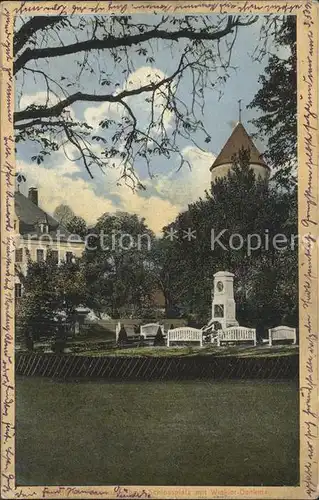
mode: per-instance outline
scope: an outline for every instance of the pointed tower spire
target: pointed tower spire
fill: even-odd
[[[226,177],[228,173],[232,169],[234,156],[238,154],[241,149],[249,150],[250,154],[250,167],[254,170],[256,177],[260,176],[263,178],[269,178],[270,170],[262,156],[258,150],[241,122],[239,121],[214,162],[210,169],[212,173],[212,182],[214,183],[217,178]]]
[[[231,165],[232,163],[233,156],[237,154],[241,149],[250,150],[250,163],[253,164],[260,165],[269,169],[264,160],[262,156],[258,150],[241,122],[239,122],[233,130],[231,135],[226,142],[224,146],[215,160],[211,168],[211,170],[216,167],[222,165]]]

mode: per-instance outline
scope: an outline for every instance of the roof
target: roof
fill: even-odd
[[[256,147],[251,138],[244,127],[241,122],[238,122],[232,133],[217,157],[214,162],[210,169],[211,170],[215,167],[228,163],[232,163],[233,156],[237,154],[241,149],[250,150],[250,164],[256,164],[261,165],[269,169],[268,165],[264,161],[261,154]]]
[[[59,226],[59,222],[54,219],[40,208],[40,207],[31,201],[30,199],[19,192],[15,192],[15,208],[16,214],[21,222],[27,225],[35,225],[41,222],[48,222],[49,226],[57,228]]]
[[[71,233],[66,229],[57,221],[43,210],[31,200],[16,190],[15,195],[15,211],[19,221],[19,231],[21,235],[29,234],[41,234],[38,225],[42,222],[48,224],[49,228],[48,234],[52,237],[57,237],[57,232],[59,229],[60,235],[59,233],[60,240],[66,239]]]

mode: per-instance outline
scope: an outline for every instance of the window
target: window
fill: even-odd
[[[41,233],[48,233],[49,227],[48,229],[48,224],[44,223],[40,223],[40,229]]]
[[[21,298],[22,294],[22,285],[20,283],[16,283],[15,286],[15,297],[16,299]]]
[[[23,249],[21,248],[17,249],[16,248],[15,255],[15,261],[16,263],[20,263],[23,262]]]
[[[54,263],[58,263],[59,257],[58,251],[56,250],[51,250],[51,256],[52,260]]]
[[[73,257],[73,253],[71,252],[66,252],[66,262],[68,263],[72,263]]]
[[[37,262],[41,262],[44,261],[44,250],[42,249],[37,249]]]

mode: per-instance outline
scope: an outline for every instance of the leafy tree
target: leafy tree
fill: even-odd
[[[180,264],[180,260],[176,251],[176,247],[171,245],[169,239],[164,238],[154,240],[151,251],[151,255],[150,257],[152,264],[151,272],[154,278],[154,281],[159,290],[163,293],[165,302],[165,316],[170,318],[174,308],[172,296],[176,296],[173,291],[174,287],[174,281],[178,272],[178,267]],[[172,269],[176,269],[174,273],[171,272]]]
[[[104,213],[99,219],[89,238],[83,258],[88,286],[88,293],[91,299],[91,307],[98,311],[104,310],[113,317],[128,316],[138,317],[151,303],[154,286],[153,276],[150,269],[150,251],[155,234],[146,226],[144,219],[140,219],[137,215],[119,212],[115,214]]]
[[[23,284],[24,290],[17,313],[17,322],[28,345],[34,341],[38,341],[42,337],[53,340],[61,345],[64,344],[73,324],[77,306],[86,304],[86,287],[82,268],[79,262],[71,263],[62,262],[58,265],[49,250],[46,261],[36,262],[29,260],[26,275],[20,274],[20,279]]]
[[[87,225],[85,221],[82,217],[75,215],[74,211],[66,204],[61,204],[56,207],[53,213],[54,220],[56,220],[70,232],[70,233],[78,235],[82,237],[85,237],[87,233]]]
[[[133,16],[52,16],[16,17],[14,40],[14,74],[17,79],[17,96],[23,95],[24,81],[31,76],[38,88],[43,88],[46,96],[43,103],[33,102],[14,113],[14,122],[16,142],[32,141],[38,145],[38,153],[31,158],[40,164],[48,154],[61,149],[68,156],[67,146],[71,146],[82,161],[89,175],[93,177],[93,166],[110,167],[118,161],[121,165],[121,178],[141,186],[134,168],[134,159],[145,161],[150,170],[150,161],[156,154],[168,158],[173,154],[179,155],[181,165],[186,161],[179,150],[178,137],[193,141],[195,131],[201,132],[203,141],[209,142],[210,138],[201,119],[206,89],[220,90],[228,77],[231,66],[231,53],[239,30],[256,22],[257,16],[236,16],[232,15],[208,16],[180,16],[152,15],[140,21]],[[104,118],[98,123],[98,132],[84,119],[77,118],[74,113],[74,106],[80,103],[108,103],[121,111],[120,118]],[[157,58],[164,48],[174,53],[175,66],[168,75],[159,74],[149,75],[145,82],[129,82],[137,66],[159,67]],[[150,111],[147,124],[139,122],[135,108],[141,100],[149,104]],[[190,106],[186,105],[181,84],[186,78],[191,84],[190,94],[193,98]],[[69,63],[67,72],[60,70],[56,63],[63,58]],[[167,126],[168,116],[172,128]],[[92,81],[96,87],[92,91]],[[87,85],[90,76],[90,89]]]
[[[38,341],[44,336],[50,339],[54,337],[55,333],[54,301],[52,293],[52,279],[45,264],[29,261],[28,266],[28,273],[26,277],[21,274],[20,279],[24,286],[24,292],[19,302],[19,306],[16,312],[16,326],[21,335],[25,340],[27,348],[32,349],[34,341]]]
[[[54,210],[53,214],[53,218],[58,221],[61,225],[66,226],[75,216],[74,211],[69,207],[70,206],[65,204],[61,204]]]
[[[261,112],[260,116],[252,121],[258,131],[258,136],[264,138],[269,142],[265,157],[277,171],[274,178],[286,187],[290,187],[296,182],[297,148],[297,67],[296,44],[296,16],[287,16],[276,34],[275,39],[275,45],[288,53],[288,58],[282,58],[278,55],[272,54],[265,69],[265,74],[260,76],[259,80],[261,85],[249,107]]]
[[[77,216],[73,216],[70,220],[66,222],[65,226],[68,231],[72,234],[77,235],[83,238],[86,236],[87,232],[87,226],[85,220],[81,217]]]
[[[241,324],[271,326],[285,318],[296,325],[298,310],[294,304],[297,294],[297,248],[277,248],[272,243],[275,236],[284,233],[289,244],[292,236],[297,234],[296,208],[297,204],[295,191],[282,191],[255,177],[253,170],[249,168],[249,152],[242,150],[233,160],[233,168],[227,178],[220,179],[212,186],[211,193],[206,193],[206,199],[201,199],[189,206],[187,211],[179,215],[172,225],[178,238],[164,244],[168,246],[167,253],[163,258],[163,267],[171,284],[171,304],[179,307],[189,320],[204,323],[211,317],[211,293],[214,273],[221,270],[227,270],[235,274],[235,296],[238,306],[237,315]],[[189,228],[193,230],[197,238],[190,241],[183,237]],[[249,251],[249,246],[256,246],[258,235],[261,239],[259,248]],[[290,277],[286,276],[289,268]]]
[[[154,339],[154,346],[165,346],[165,340],[162,331],[163,330],[159,327],[157,331],[156,335]]]

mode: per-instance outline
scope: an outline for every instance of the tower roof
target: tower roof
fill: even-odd
[[[210,169],[211,170],[215,167],[228,163],[232,163],[233,156],[237,154],[242,148],[250,151],[250,163],[255,164],[261,165],[269,169],[269,168],[263,159],[262,156],[256,147],[251,138],[244,127],[241,122],[238,122],[232,133],[217,157],[214,162]]]

